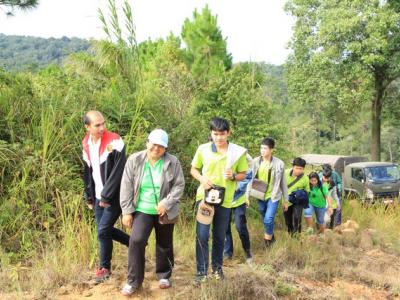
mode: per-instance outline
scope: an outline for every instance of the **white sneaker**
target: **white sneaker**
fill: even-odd
[[[169,279],[160,279],[159,282],[159,288],[162,289],[167,289],[171,287],[171,283]]]
[[[253,257],[250,257],[246,259],[246,263],[248,264],[252,264],[254,262]]]

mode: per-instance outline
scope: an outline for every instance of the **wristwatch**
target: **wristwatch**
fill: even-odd
[[[236,181],[236,175],[238,174],[234,173],[232,175],[232,180],[235,181]]]

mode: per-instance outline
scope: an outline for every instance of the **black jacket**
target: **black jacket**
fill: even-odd
[[[119,204],[120,185],[122,176],[126,161],[125,146],[121,137],[115,133],[106,131],[102,137],[99,151],[100,161],[100,170],[103,187],[101,194],[101,200],[110,204],[117,203]],[[90,159],[89,145],[88,142],[91,134],[87,134],[82,142],[84,166],[84,195],[87,202],[92,203],[96,199],[95,190],[95,183],[92,174],[93,171]]]

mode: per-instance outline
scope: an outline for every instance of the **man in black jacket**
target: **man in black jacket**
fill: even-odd
[[[114,228],[115,223],[121,214],[121,210],[119,202],[120,184],[126,160],[124,142],[118,134],[106,131],[105,120],[101,113],[97,111],[90,111],[85,114],[84,121],[85,127],[88,132],[82,142],[83,150],[83,159],[85,163],[84,170],[85,197],[87,205],[90,209],[94,209],[96,221],[98,229],[98,238],[100,246],[100,262],[99,267],[96,272],[96,282],[100,283],[109,278],[111,271],[111,264],[113,245],[113,239],[127,246],[129,245],[129,235],[118,229]]]

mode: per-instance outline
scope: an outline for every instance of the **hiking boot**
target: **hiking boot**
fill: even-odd
[[[217,280],[223,280],[225,277],[223,273],[222,269],[219,269],[212,272],[213,279],[214,277]]]
[[[111,274],[110,270],[107,269],[102,267],[102,268],[97,269],[95,275],[95,279],[96,283],[101,283],[105,281],[109,278]]]
[[[193,284],[193,285],[198,286],[199,286],[207,280],[207,276],[206,274],[202,274],[198,273],[198,275],[197,273],[194,279]]]
[[[162,289],[167,289],[171,287],[171,283],[169,279],[160,279],[159,282],[159,288]]]

